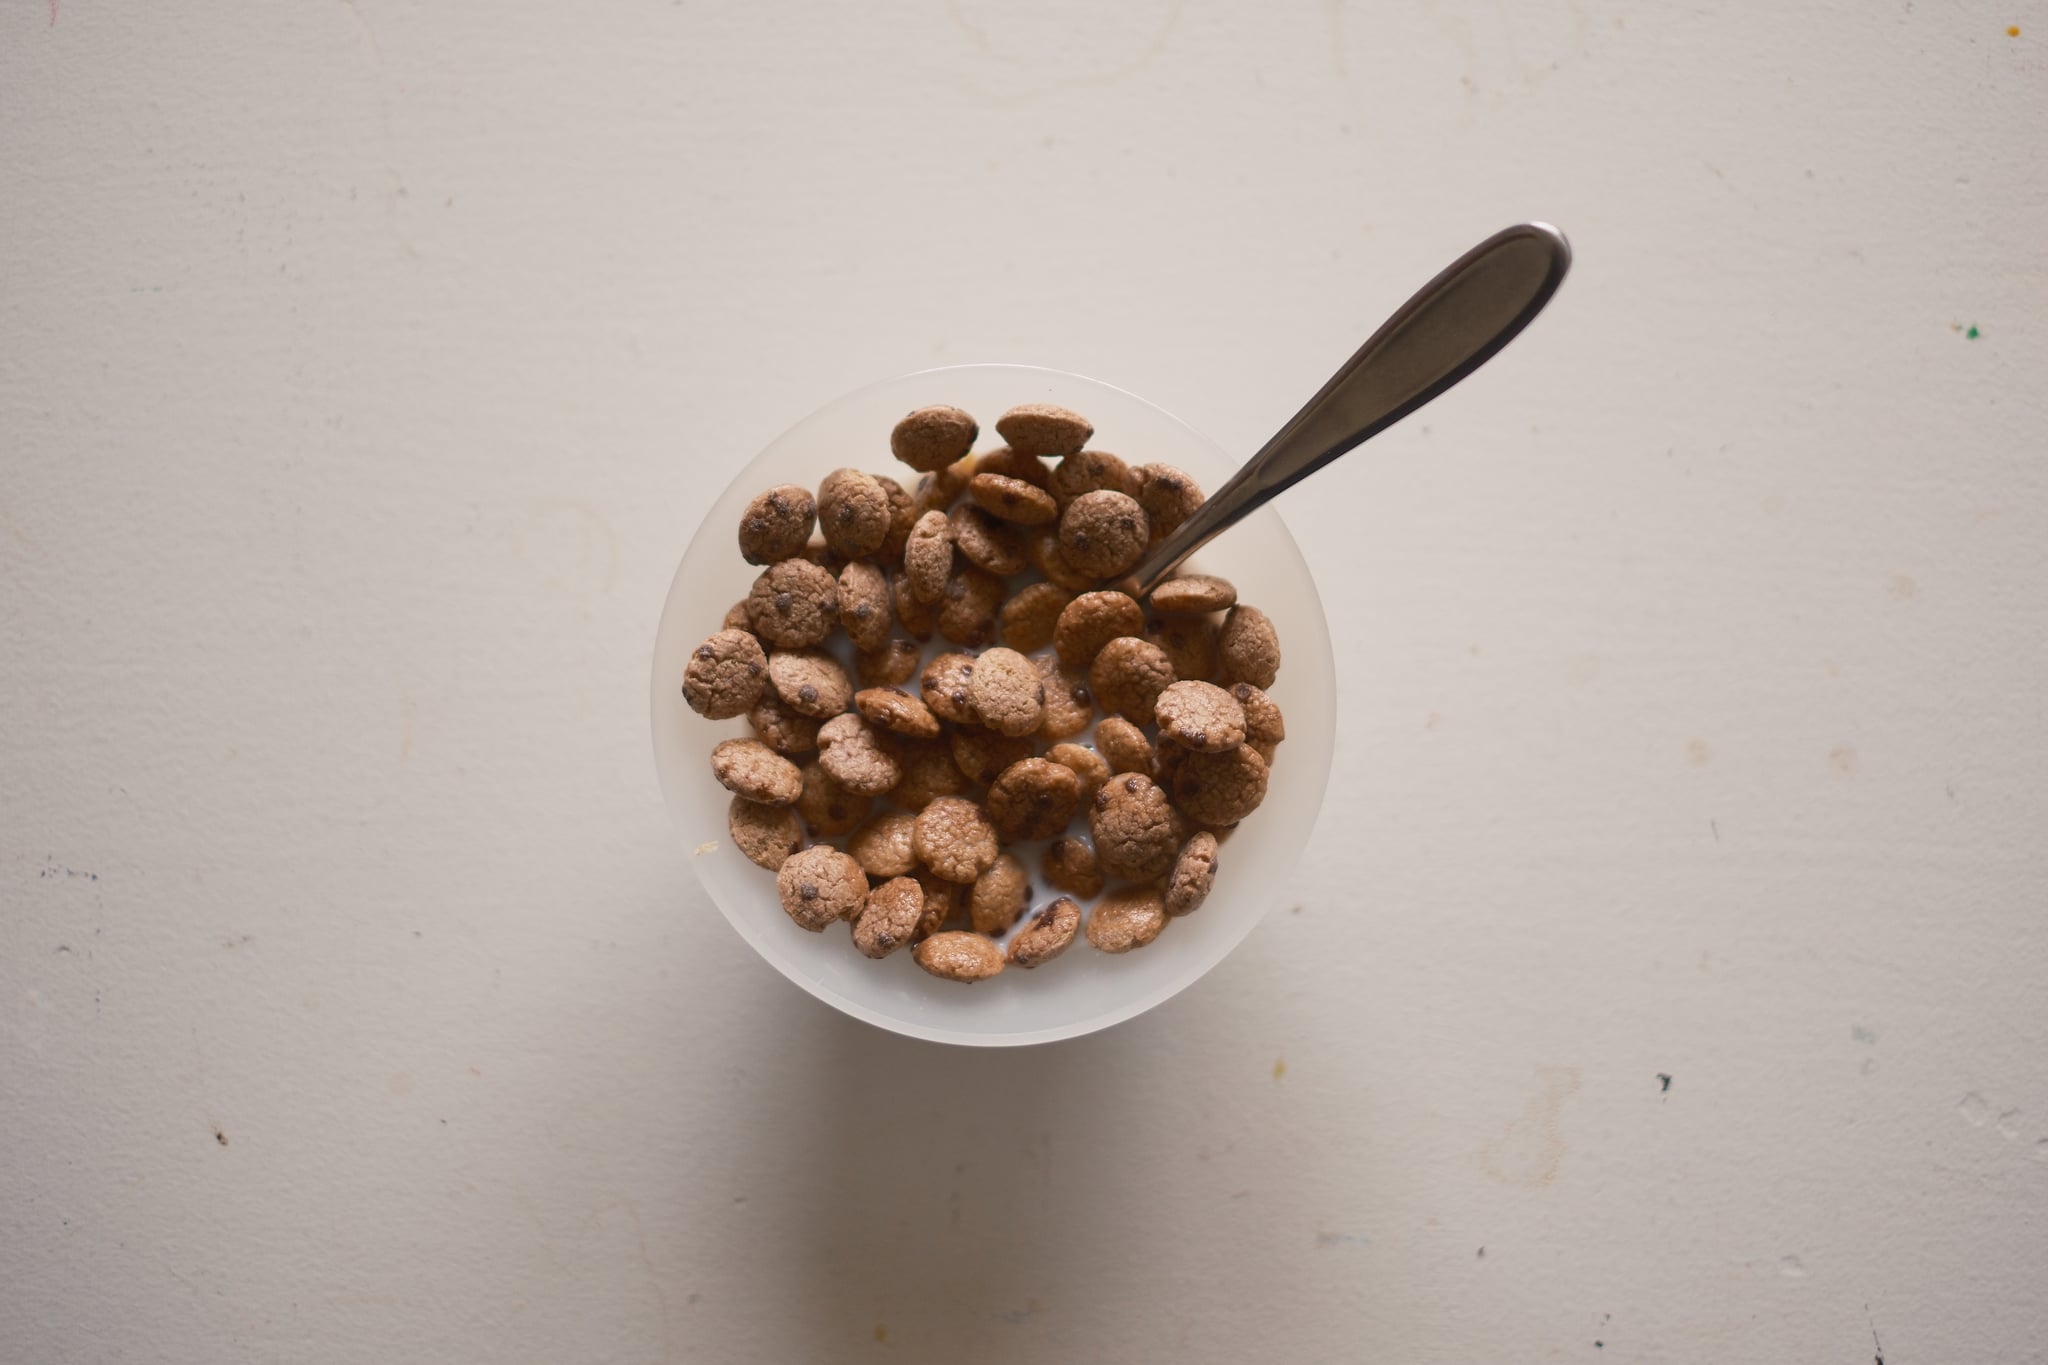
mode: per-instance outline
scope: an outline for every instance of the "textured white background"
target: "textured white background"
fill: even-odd
[[[1830,1361],[2048,1360],[2048,702],[2048,151],[2048,13],[2037,4],[1172,4],[330,3],[153,5],[8,0],[0,24],[0,1358],[9,1362],[1029,1360]],[[1338,779],[1287,904],[1211,977],[1147,1018],[1075,1044],[999,1056],[918,1045],[841,1020],[760,965],[696,891],[652,782],[643,671],[668,574],[726,471],[811,407],[860,382],[943,361],[1021,359],[1118,381],[1249,451],[1409,289],[1483,234],[1525,215],[1565,225],[1579,264],[1549,316],[1482,375],[1283,504],[1330,602],[1345,693]]]

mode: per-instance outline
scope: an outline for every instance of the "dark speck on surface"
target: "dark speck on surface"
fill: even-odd
[[[1660,1093],[1668,1093],[1671,1088],[1673,1077],[1667,1073],[1657,1073],[1657,1078],[1660,1084]]]

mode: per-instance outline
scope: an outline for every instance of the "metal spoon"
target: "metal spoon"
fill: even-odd
[[[1498,352],[1543,309],[1566,275],[1572,254],[1563,233],[1549,224],[1533,221],[1506,228],[1465,253],[1402,305],[1267,444],[1132,572],[1140,596],[1148,592],[1205,543],[1274,496],[1454,386]]]

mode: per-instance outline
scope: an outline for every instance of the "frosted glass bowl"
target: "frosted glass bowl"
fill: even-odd
[[[709,897],[746,941],[789,979],[839,1010],[885,1029],[943,1043],[989,1046],[1023,1045],[1076,1037],[1137,1016],[1195,982],[1241,942],[1279,894],[1310,836],[1327,784],[1334,741],[1335,687],[1327,623],[1307,566],[1277,513],[1269,505],[1226,532],[1189,566],[1227,577],[1276,623],[1284,661],[1272,693],[1288,723],[1264,804],[1223,843],[1213,893],[1195,914],[1173,921],[1155,943],[1126,955],[1105,955],[1078,939],[1062,957],[1034,971],[1012,970],[969,987],[924,974],[906,949],[878,962],[856,953],[843,925],[815,935],[796,926],[780,908],[774,877],[733,848],[726,824],[730,795],[709,773],[708,753],[721,739],[750,733],[744,718],[713,722],[690,711],[679,691],[689,651],[713,630],[759,572],[739,555],[735,533],[745,505],[756,493],[783,482],[815,489],[825,474],[841,466],[916,478],[891,458],[887,440],[896,421],[915,407],[946,402],[975,414],[984,429],[977,451],[998,446],[993,419],[1017,403],[1050,402],[1076,410],[1096,425],[1095,445],[1138,463],[1163,462],[1186,469],[1208,491],[1221,485],[1237,465],[1212,443],[1161,409],[1123,390],[1075,374],[1019,365],[991,364],[934,369],[871,385],[830,403],[788,430],[739,471],[711,506],[676,572],[658,627],[652,670],[652,739],[659,780],[685,849]],[[1033,910],[1051,897],[1029,858],[1034,881]]]

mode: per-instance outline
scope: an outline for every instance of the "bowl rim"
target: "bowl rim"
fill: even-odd
[[[1271,896],[1219,956],[1191,974],[1126,1000],[1079,1023],[1006,1033],[961,1033],[883,1013],[799,973],[793,964],[767,949],[747,923],[714,894],[693,856],[691,866],[703,892],[756,955],[805,992],[836,1010],[885,1031],[940,1044],[995,1048],[1032,1046],[1085,1037],[1146,1013],[1195,984],[1238,949],[1271,910]],[[682,817],[660,754],[660,709],[667,691],[660,669],[661,626],[682,584],[691,549],[706,531],[722,497],[755,461],[823,412],[874,391],[946,374],[995,371],[1079,381],[1103,389],[1158,413],[1228,459],[1222,446],[1163,406],[1118,385],[1055,367],[992,361],[929,367],[871,381],[830,398],[779,429],[709,498],[703,515],[688,537],[657,616],[653,656],[650,660],[649,727],[657,783],[673,827]],[[1334,651],[1328,647],[1328,617],[1312,572],[1278,509],[1269,503],[1261,512],[1271,512],[1283,549],[1298,569],[1326,643],[1321,652],[1321,693],[1331,698],[1332,752],[1340,709],[1335,706]],[[1322,808],[1334,764],[1325,757],[1320,788],[1314,792],[1316,808]]]

